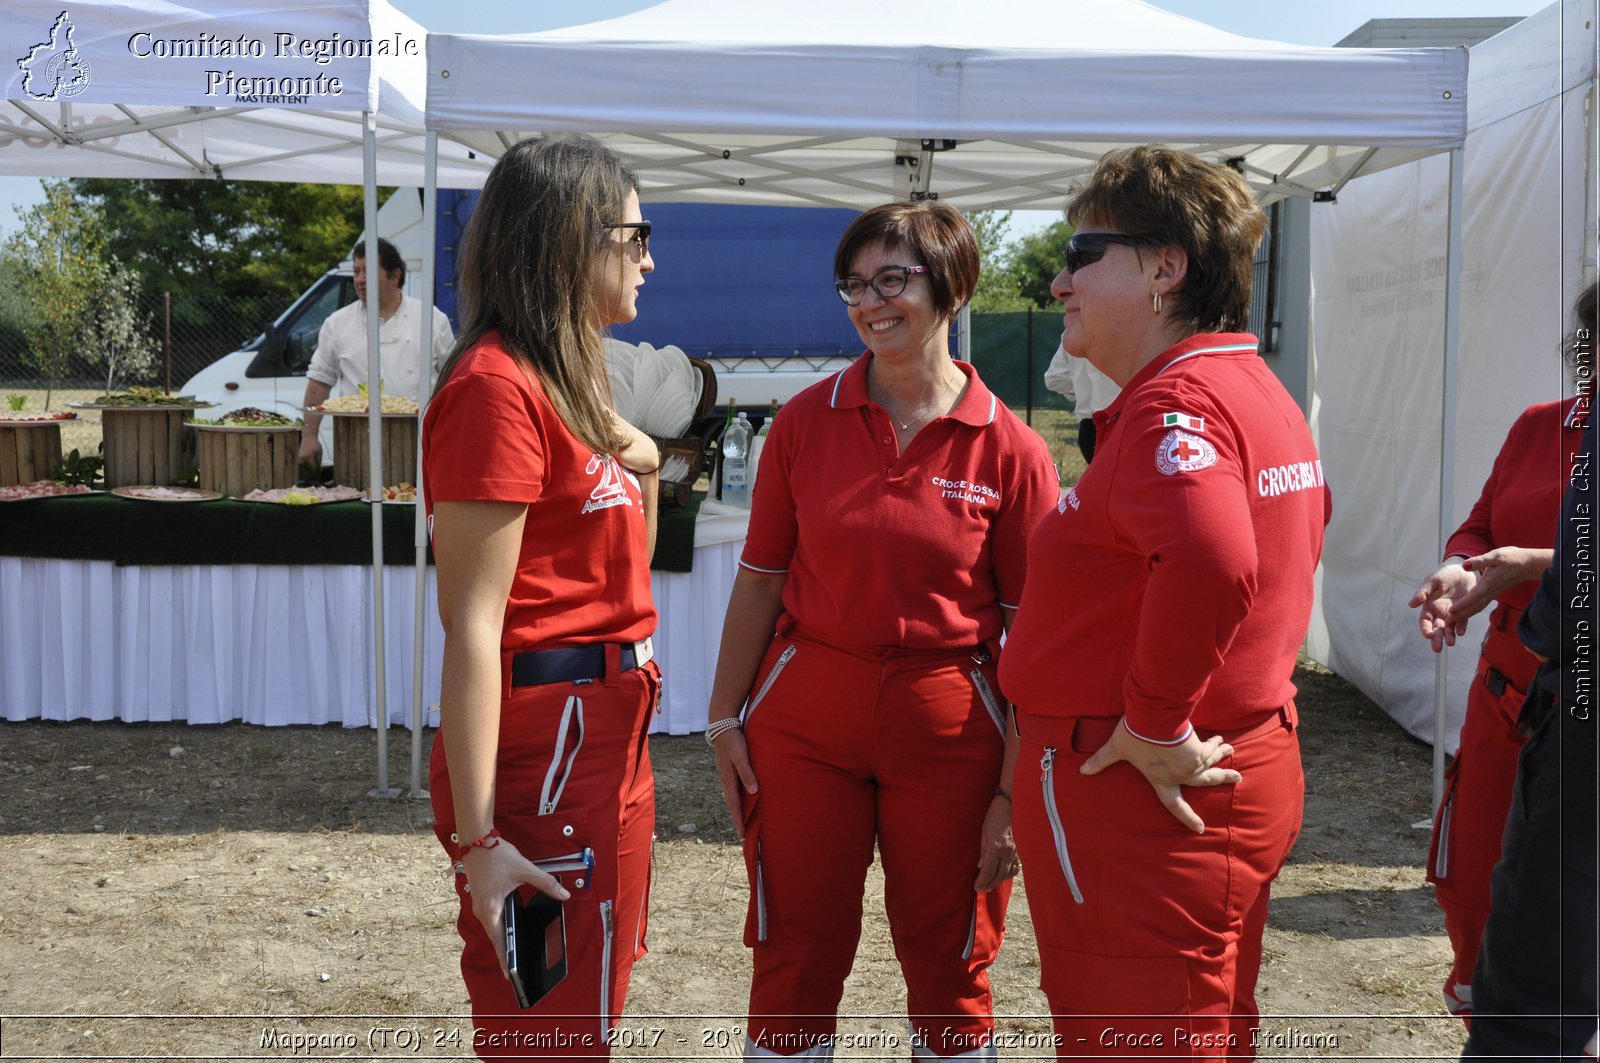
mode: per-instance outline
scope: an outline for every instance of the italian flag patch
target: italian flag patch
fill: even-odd
[[[1204,418],[1178,412],[1163,414],[1162,426],[1170,428],[1180,428],[1196,432],[1204,432]]]

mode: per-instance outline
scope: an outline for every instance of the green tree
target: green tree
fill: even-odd
[[[70,188],[80,200],[97,208],[106,219],[108,254],[132,269],[146,293],[171,292],[196,299],[266,295],[286,303],[347,254],[362,228],[362,191],[358,186],[236,181],[73,179]]]
[[[981,210],[968,215],[979,243],[980,261],[980,277],[971,302],[971,309],[976,313],[999,313],[1026,310],[1029,304],[1019,292],[1007,240],[1012,211]]]
[[[15,265],[15,277],[27,308],[20,327],[29,347],[24,359],[40,371],[47,383],[46,407],[53,399],[53,389],[80,348],[84,325],[97,311],[106,270],[104,225],[98,211],[74,198],[65,181],[44,182],[46,200],[29,209],[19,219],[18,228],[6,242],[5,252]]]
[[[1011,248],[1009,262],[1017,289],[1025,304],[1041,308],[1053,308],[1058,303],[1050,292],[1051,284],[1062,268],[1066,245],[1074,230],[1064,221],[1058,221],[1042,230],[1022,236]]]
[[[105,390],[109,394],[135,377],[144,375],[154,368],[157,350],[148,317],[139,310],[140,293],[138,277],[121,263],[109,262],[103,270],[99,295],[94,312],[84,321],[81,334],[82,352],[88,362],[102,364],[106,373]]]

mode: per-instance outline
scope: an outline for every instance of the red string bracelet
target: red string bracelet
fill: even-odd
[[[487,833],[459,849],[458,859],[463,858],[473,847],[480,847],[486,849],[492,849],[501,844],[501,835],[497,828],[491,828]]]

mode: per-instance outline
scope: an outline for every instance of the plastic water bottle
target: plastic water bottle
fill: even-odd
[[[768,413],[752,444],[751,451],[748,463],[750,490],[752,498],[758,481],[763,450],[779,406],[778,400],[772,399]]]
[[[740,508],[750,508],[750,495],[748,477],[748,466],[753,430],[745,414],[741,411],[734,422],[725,429],[721,445],[722,455],[722,500],[724,504]]]

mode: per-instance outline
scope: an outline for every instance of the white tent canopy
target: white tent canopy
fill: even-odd
[[[429,35],[427,124],[493,156],[530,131],[574,130],[599,135],[640,169],[646,199],[864,207],[929,190],[960,208],[1060,208],[1069,182],[1117,144],[1159,141],[1238,166],[1264,196],[1312,195],[1349,179],[1462,144],[1466,126],[1465,49],[1342,49],[1307,47],[1239,37],[1134,0],[991,1],[933,0],[908,18],[898,9],[837,0],[774,6],[735,0],[668,0],[649,9],[611,20],[524,36]]]
[[[199,2],[85,0],[65,10],[54,0],[8,0],[0,38],[13,61],[0,110],[0,174],[65,177],[245,179],[364,184],[367,254],[376,259],[376,184],[477,186],[489,165],[456,144],[439,154],[422,126],[426,32],[383,0],[206,0]],[[373,714],[379,725],[377,788],[387,792],[387,724],[381,506],[372,506]],[[418,652],[412,665],[412,792],[420,791],[422,663]],[[368,275],[369,379],[381,379],[375,271]],[[425,537],[419,512],[416,543],[416,623],[420,643]],[[382,468],[382,420],[376,407],[369,418],[369,468]],[[432,227],[425,242],[423,288],[431,287]]]
[[[8,64],[0,122],[0,174],[43,177],[206,178],[361,184],[363,177],[363,111],[377,115],[378,179],[385,184],[421,186],[424,172],[423,106],[425,30],[382,0],[206,0],[202,3],[88,1],[66,8],[56,0],[9,0],[0,31]],[[441,154],[439,180],[446,188],[480,185],[488,165],[457,146],[447,145]]]
[[[1478,497],[1510,426],[1526,406],[1573,394],[1561,354],[1576,294],[1594,274],[1596,247],[1595,101],[1597,10],[1596,0],[1564,0],[1472,48],[1471,93],[1463,204],[1460,390],[1449,411],[1441,410],[1438,367],[1415,352],[1437,350],[1442,338],[1445,166],[1432,159],[1353,182],[1336,203],[1312,212],[1312,271],[1320,449],[1335,498],[1321,602],[1327,632],[1309,650],[1370,696],[1417,737],[1431,737],[1435,724],[1435,660],[1405,602],[1439,562],[1437,453],[1446,412],[1458,422],[1446,528],[1459,526]],[[1487,613],[1449,653],[1444,747],[1454,749]]]

